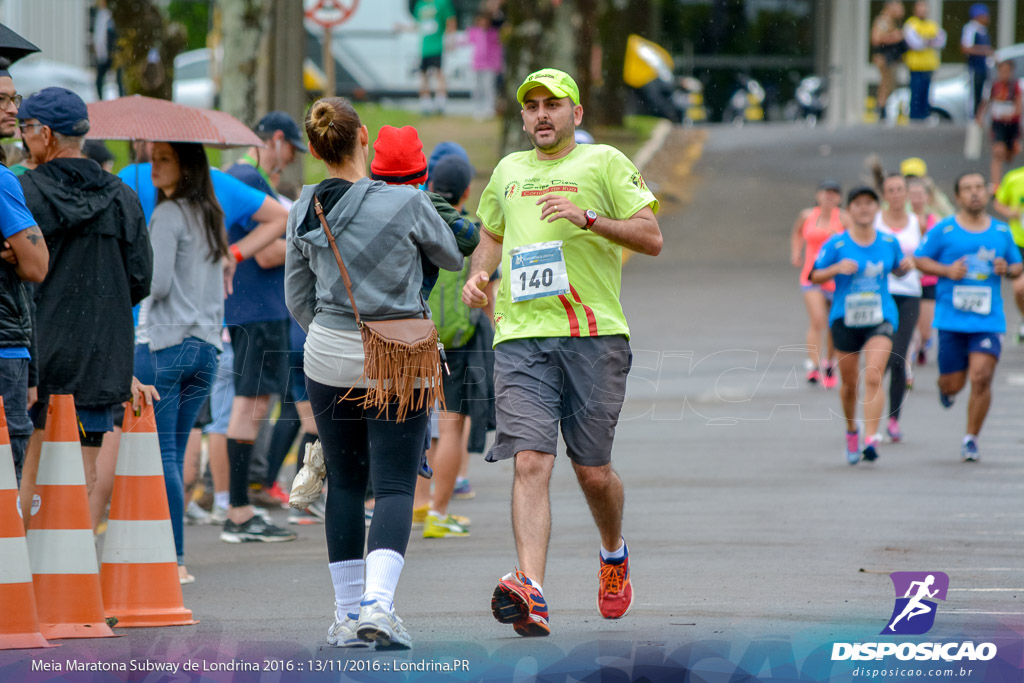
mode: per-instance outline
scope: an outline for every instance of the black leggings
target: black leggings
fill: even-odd
[[[325,524],[329,559],[331,563],[363,558],[364,542],[368,553],[380,549],[392,550],[404,556],[411,531],[413,498],[428,420],[426,409],[409,412],[404,422],[398,424],[394,418],[396,411],[392,408],[387,417],[370,408],[364,411],[359,400],[338,401],[348,390],[320,384],[306,377],[306,384],[326,463],[328,487]],[[368,480],[371,480],[376,500],[372,522],[367,535],[364,519],[364,498]],[[360,391],[348,396],[362,398],[364,392]]]
[[[890,416],[898,420],[904,399],[906,389],[908,360],[907,355],[911,339],[919,318],[920,306],[920,297],[893,295],[898,311],[898,327],[893,338],[893,345],[888,364],[888,369],[891,374],[890,378],[889,397]]]

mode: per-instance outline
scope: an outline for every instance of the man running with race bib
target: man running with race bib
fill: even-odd
[[[610,465],[612,443],[632,358],[628,342],[629,331],[619,302],[622,247],[651,256],[660,253],[663,238],[655,215],[659,204],[634,165],[616,149],[603,145],[577,145],[573,136],[584,115],[575,81],[565,72],[545,68],[528,76],[517,92],[525,130],[535,149],[506,156],[496,168],[482,196],[478,212],[484,228],[463,293],[465,304],[480,308],[488,303],[482,289],[500,262],[503,274],[495,308],[495,382],[497,433],[488,461],[515,458],[512,518],[520,569],[501,578],[490,603],[495,618],[525,637],[549,635],[548,610],[542,590],[550,532],[549,487],[561,425],[568,455],[601,537],[598,606],[604,619],[624,617],[633,601],[626,544],[622,537],[623,483]]]
[[[967,411],[967,432],[961,445],[961,458],[965,463],[980,460],[977,440],[991,402],[991,385],[1000,354],[1005,330],[1005,318],[1001,293],[1001,276],[1017,279],[1023,270],[1021,255],[1006,224],[993,219],[985,213],[990,196],[985,179],[980,173],[965,173],[957,179],[954,192],[961,210],[937,224],[917,250],[917,265],[922,272],[938,276],[935,325],[938,331],[939,349],[938,361],[940,401],[944,407],[952,407],[954,396],[971,380],[971,390]]]

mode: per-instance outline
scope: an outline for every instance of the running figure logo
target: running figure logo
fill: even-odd
[[[949,576],[942,572],[896,572],[889,574],[895,589],[896,598],[894,608],[888,624],[881,634],[888,635],[920,635],[928,632],[934,624],[937,604],[933,599],[945,601],[949,583]]]

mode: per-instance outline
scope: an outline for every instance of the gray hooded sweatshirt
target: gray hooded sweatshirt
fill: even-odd
[[[361,316],[367,320],[384,320],[418,317],[429,311],[420,293],[423,276],[421,254],[441,269],[460,271],[464,262],[451,230],[440,217],[425,194],[414,187],[389,185],[363,177],[350,187],[333,207],[325,206],[327,219],[352,282],[353,294]],[[319,221],[309,220],[310,208],[317,186],[305,186],[289,214],[285,271],[285,294],[288,308],[301,327],[308,332],[310,323],[337,330],[356,330],[357,326],[335,257]]]

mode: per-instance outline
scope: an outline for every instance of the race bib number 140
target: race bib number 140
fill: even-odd
[[[510,251],[510,280],[511,298],[513,303],[550,296],[554,296],[569,293],[570,289],[561,240],[520,246]]]

